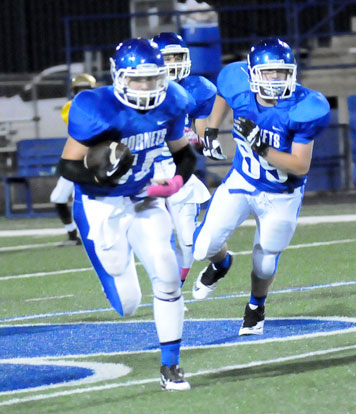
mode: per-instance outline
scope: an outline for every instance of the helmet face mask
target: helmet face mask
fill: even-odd
[[[159,48],[160,49],[166,64],[169,70],[169,79],[171,80],[178,81],[189,76],[191,67],[191,62],[189,50],[181,36],[173,32],[163,32],[153,38],[153,41],[157,43]]]
[[[164,65],[164,61],[159,49],[146,39],[134,39],[121,43],[118,47],[115,55],[111,60],[111,72],[113,80],[114,92],[119,101],[128,106],[138,110],[149,110],[158,106],[164,101],[168,85],[168,68]]]
[[[172,45],[168,45],[162,52],[164,59],[169,71],[169,80],[175,80],[179,81],[184,78],[188,77],[190,73],[191,64],[189,50],[180,49],[176,47],[171,47]]]
[[[291,48],[284,42],[279,39],[275,38],[263,41],[251,48],[251,52],[248,56],[249,82],[251,91],[256,93],[262,98],[266,100],[286,99],[291,97],[296,87],[296,78],[297,68]],[[277,72],[277,76],[272,79],[267,75],[269,71]]]

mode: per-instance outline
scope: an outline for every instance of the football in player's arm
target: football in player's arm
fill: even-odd
[[[83,244],[111,305],[121,316],[129,316],[134,314],[141,300],[141,293],[134,256],[138,258],[148,273],[152,284],[154,317],[161,350],[161,388],[168,390],[186,390],[190,387],[179,364],[184,314],[184,303],[180,285],[180,278],[175,254],[170,243],[172,228],[171,220],[165,205],[165,198],[177,192],[190,177],[194,169],[195,156],[184,134],[184,124],[188,98],[183,88],[168,79],[168,71],[157,45],[146,39],[130,39],[119,44],[111,61],[113,86],[104,86],[91,91],[85,91],[74,98],[69,116],[69,136],[60,161],[60,170],[63,176],[75,182],[75,192],[73,208],[74,217],[82,238]],[[176,169],[174,177],[164,177],[158,182],[153,182],[154,162],[166,142],[173,156]]]
[[[291,49],[288,44],[277,38],[268,38],[251,47],[247,62],[235,62],[224,67],[218,77],[218,95],[208,124],[214,131],[213,143],[218,134],[218,128],[228,110],[233,109],[233,137],[237,146],[232,168],[214,194],[202,223],[195,233],[194,256],[196,260],[209,259],[210,263],[197,278],[193,290],[193,296],[197,299],[203,299],[213,292],[219,279],[225,276],[232,264],[232,255],[228,252],[226,241],[251,213],[255,217],[257,227],[253,243],[250,299],[245,308],[244,321],[239,331],[239,335],[263,334],[265,303],[269,288],[276,274],[280,254],[289,244],[294,234],[303,197],[306,178],[311,162],[314,140],[329,123],[330,109],[327,99],[319,92],[304,87],[296,82],[297,66]]]

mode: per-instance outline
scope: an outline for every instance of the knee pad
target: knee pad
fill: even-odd
[[[272,278],[275,274],[277,270],[279,256],[281,252],[273,252],[262,249],[261,245],[255,244],[253,251],[252,259],[253,265],[253,270],[257,277],[264,279],[268,279]]]
[[[153,292],[154,296],[158,299],[165,301],[169,301],[174,300],[180,297],[181,295],[180,280],[179,280],[172,282],[165,282],[158,279],[154,279],[152,284]]]

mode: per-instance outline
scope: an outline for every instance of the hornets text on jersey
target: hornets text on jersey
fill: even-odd
[[[157,107],[146,112],[138,111],[123,104],[115,97],[113,86],[106,86],[92,90],[83,92],[74,98],[69,115],[69,121],[68,132],[71,137],[87,146],[93,145],[100,140],[105,139],[122,142],[129,147],[135,158],[131,169],[121,178],[117,187],[111,187],[75,184],[76,190],[89,196],[132,196],[141,193],[150,182],[154,171],[153,165],[155,158],[161,154],[165,141],[180,139],[184,134],[185,117],[187,110],[188,98],[184,89],[172,80],[169,84],[165,101]]]

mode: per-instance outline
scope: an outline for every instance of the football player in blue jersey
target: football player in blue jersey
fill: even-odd
[[[111,61],[113,85],[82,92],[74,98],[69,114],[68,137],[59,166],[61,175],[75,182],[73,213],[87,253],[111,304],[120,315],[129,316],[134,314],[141,300],[141,292],[134,261],[135,254],[145,268],[151,280],[154,296],[153,305],[155,322],[161,349],[161,387],[167,390],[186,390],[190,388],[179,365],[180,349],[184,315],[184,302],[181,292],[179,271],[175,254],[170,244],[172,229],[171,219],[165,205],[165,198],[177,192],[190,177],[193,172],[196,158],[184,134],[184,125],[188,99],[184,89],[174,82],[169,81],[167,68],[157,44],[145,39],[130,39],[119,44]],[[165,142],[171,151],[176,168],[175,176],[153,181],[154,159],[161,153]],[[116,153],[119,147],[124,148],[120,154]]]
[[[211,113],[216,96],[216,86],[207,79],[201,76],[190,75],[191,62],[189,50],[182,37],[174,32],[162,32],[153,38],[161,51],[166,65],[168,66],[170,79],[175,81],[185,89],[189,98],[188,111],[185,121],[185,134],[192,146],[199,145],[201,141],[199,136],[203,137],[207,122],[207,118]],[[178,241],[177,256],[181,274],[181,281],[183,285],[193,263],[193,255],[192,251],[193,235],[200,210],[200,205],[210,199],[210,193],[203,183],[193,174],[184,186],[176,193],[167,199],[167,206],[171,215]],[[173,177],[176,168],[167,145],[161,156],[156,160],[155,169],[155,177]],[[192,129],[194,123],[195,131]]]
[[[235,230],[250,215],[254,216],[257,226],[253,244],[250,300],[246,306],[244,318],[239,335],[263,334],[265,303],[269,288],[275,276],[281,252],[289,245],[295,230],[304,192],[304,188],[312,157],[314,139],[328,125],[330,108],[327,100],[321,93],[308,89],[297,83],[296,76],[297,68],[292,51],[288,44],[277,38],[271,38],[262,41],[251,48],[247,62],[235,62],[224,67],[217,78],[218,94],[205,136],[206,149],[213,148],[212,143],[218,135],[218,127],[231,107],[234,119],[232,134],[237,146],[231,169],[212,197],[204,219],[194,235],[194,259],[199,260],[209,259],[210,263],[197,278],[193,290],[193,296],[197,299],[205,299],[216,287],[218,280],[225,276],[232,264],[232,255],[228,252],[226,241]]]

